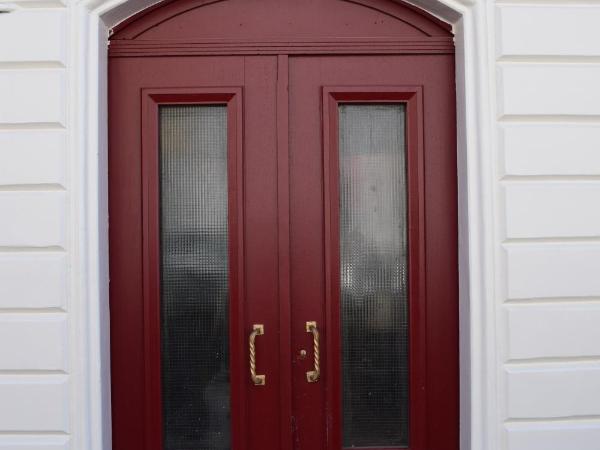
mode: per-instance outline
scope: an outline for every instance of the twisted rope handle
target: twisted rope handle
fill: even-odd
[[[250,374],[252,382],[256,385],[266,385],[266,375],[256,375],[256,359],[255,342],[256,336],[264,334],[264,325],[260,324],[253,324],[253,330],[249,337],[249,352]]]
[[[313,341],[314,363],[314,370],[306,372],[307,380],[310,383],[317,382],[320,377],[320,355],[319,332],[317,327],[317,323],[313,321],[308,321],[310,322],[306,322],[306,331],[313,334]]]

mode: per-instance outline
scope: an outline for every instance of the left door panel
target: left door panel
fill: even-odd
[[[237,57],[167,58],[111,58],[109,68],[109,184],[110,282],[113,439],[114,450],[178,450],[186,448],[268,450],[276,440],[279,417],[277,266],[277,174],[275,110],[276,57]],[[256,364],[258,372],[267,374],[267,384],[257,387],[249,378],[248,336],[256,322],[264,325],[265,334],[256,339]]]

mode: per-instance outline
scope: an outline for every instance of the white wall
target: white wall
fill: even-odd
[[[494,238],[489,252],[495,254],[494,277],[495,294],[483,300],[493,307],[495,326],[494,358],[497,375],[490,378],[498,406],[490,432],[500,437],[494,448],[505,450],[600,450],[600,25],[600,4],[588,1],[576,4],[567,0],[533,0],[529,3],[507,0],[489,6],[483,26],[492,50],[490,59],[495,68],[489,81],[494,111],[494,139],[479,150],[489,155],[495,180],[489,188],[496,199],[484,221],[493,221]],[[91,450],[100,439],[79,422],[99,413],[90,410],[80,385],[89,382],[80,367],[85,324],[79,311],[86,299],[80,288],[86,281],[77,244],[82,227],[91,227],[72,209],[81,193],[75,190],[82,150],[79,146],[77,105],[86,100],[71,98],[76,90],[70,88],[79,76],[73,64],[75,5],[57,0],[17,0],[15,12],[0,15],[0,450]]]
[[[600,63],[600,4],[577,4],[569,1],[528,4],[512,1],[496,5],[496,24],[498,147],[498,189],[502,200],[498,207],[500,259],[498,278],[499,370],[501,374],[498,390],[503,412],[503,448],[514,450],[600,450]]]
[[[18,10],[9,14],[0,14],[0,450],[61,450],[69,448],[72,415],[77,407],[71,394],[72,364],[69,318],[70,304],[78,299],[71,297],[70,244],[71,224],[69,212],[69,153],[77,150],[68,148],[67,80],[68,76],[67,31],[67,7],[57,1],[18,2]]]

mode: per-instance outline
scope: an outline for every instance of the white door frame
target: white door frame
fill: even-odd
[[[71,334],[73,360],[72,417],[72,448],[95,450],[111,450],[109,313],[108,304],[107,93],[107,41],[109,29],[133,14],[153,4],[156,0],[79,0],[71,12],[69,132],[72,153],[70,172],[73,186],[70,204],[73,227],[71,235],[72,298],[79,300],[72,304]],[[492,3],[484,0],[410,0],[414,5],[453,25],[456,42],[457,115],[459,198],[459,257],[461,401],[461,450],[496,450],[499,446],[496,349],[495,278],[494,215],[496,198],[493,168],[495,107],[493,97],[495,81],[493,39],[495,23],[490,23]]]

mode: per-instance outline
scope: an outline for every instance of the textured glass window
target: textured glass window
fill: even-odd
[[[343,415],[343,447],[402,447],[408,445],[408,413],[409,397],[408,371],[407,228],[405,150],[405,109],[403,104],[341,104],[339,109],[340,231]]]
[[[230,404],[228,330],[229,279],[228,274],[228,196],[227,169],[227,107],[218,105],[161,106],[160,114],[161,296],[162,384],[164,450],[224,450],[230,448]]]

